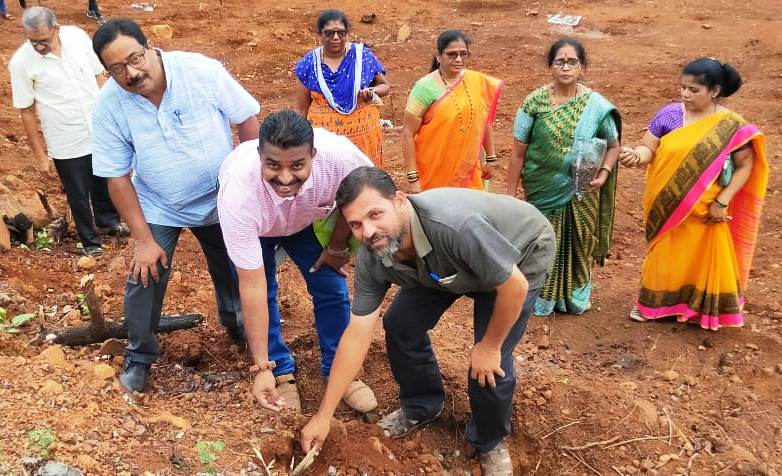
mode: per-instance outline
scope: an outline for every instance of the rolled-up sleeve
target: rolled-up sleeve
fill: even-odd
[[[234,78],[230,74],[222,65],[215,61],[216,65],[216,86],[219,93],[219,101],[218,108],[231,124],[240,124],[252,116],[259,114],[260,110],[260,105],[246,89]]]
[[[112,112],[112,108],[120,114],[121,106],[115,102],[113,107],[108,104],[111,100],[111,96],[100,96],[93,113],[93,141],[92,158],[93,174],[100,177],[122,177],[128,174],[132,169],[134,154],[133,144],[128,140],[119,125],[117,116]]]

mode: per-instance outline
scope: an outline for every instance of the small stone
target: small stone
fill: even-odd
[[[669,382],[671,382],[676,381],[679,377],[679,373],[674,370],[667,370],[661,374],[664,379]]]
[[[702,28],[708,30],[712,29],[712,25],[708,23],[705,23],[701,25]]]
[[[179,271],[174,271],[172,274],[172,280],[175,284],[180,285],[182,282],[182,273]]]
[[[46,359],[46,360],[51,366],[59,368],[65,367],[66,365],[65,355],[60,345],[53,345],[42,351],[40,355]]]
[[[550,340],[548,336],[544,335],[537,341],[536,345],[538,349],[548,349],[550,346]]]
[[[197,291],[197,297],[200,302],[205,303],[212,299],[212,296],[208,289],[202,288]]]
[[[82,454],[77,457],[77,460],[82,469],[87,470],[91,472],[96,470],[100,468],[100,463],[94,459],[90,455]]]
[[[53,380],[46,380],[41,387],[40,392],[46,395],[58,395],[63,393],[63,388],[61,384]]]
[[[545,406],[546,402],[547,403],[545,398],[541,397],[539,397],[535,399],[535,404],[538,406]]]
[[[44,467],[39,470],[37,474],[40,476],[83,476],[83,472],[75,468],[60,462],[52,461],[48,461]]]
[[[732,375],[729,380],[731,380],[729,381],[736,384],[740,384],[743,383],[742,379],[737,375]]]
[[[542,395],[546,400],[550,400],[553,396],[553,391],[551,390],[546,390],[542,392]]]
[[[690,375],[688,375],[684,377],[686,382],[689,386],[695,386],[697,382],[697,380],[694,376]]]
[[[127,267],[124,257],[120,256],[116,256],[109,261],[108,267],[109,271],[125,270]]]
[[[104,342],[98,352],[102,355],[120,356],[124,354],[125,344],[118,339],[112,338],[105,341]]]
[[[77,267],[82,270],[90,270],[96,267],[98,261],[94,257],[90,256],[83,256],[78,259],[77,263]]]
[[[101,364],[96,365],[93,370],[96,377],[101,380],[106,380],[115,377],[115,372],[114,368],[106,364]]]
[[[767,375],[773,375],[775,371],[773,367],[766,367],[761,370]]]
[[[0,307],[6,307],[13,303],[13,299],[6,293],[0,293]]]
[[[745,346],[746,348],[754,351],[758,351],[759,350],[759,346],[753,343],[746,343]]]
[[[641,468],[645,470],[646,471],[648,471],[654,468],[655,464],[654,462],[649,459],[643,459],[641,463]]]
[[[621,388],[627,391],[634,391],[638,388],[638,384],[636,382],[630,381],[624,381],[626,382],[622,382],[619,384],[620,388]]]

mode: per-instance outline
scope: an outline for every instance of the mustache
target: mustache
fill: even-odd
[[[133,87],[137,85],[144,80],[147,76],[148,75],[142,74],[136,76],[131,78],[126,82],[129,87]]]
[[[297,179],[295,179],[288,183],[283,183],[278,180],[275,179],[271,181],[271,183],[276,185],[285,187],[290,186],[296,185],[302,182],[301,180],[296,178]]]

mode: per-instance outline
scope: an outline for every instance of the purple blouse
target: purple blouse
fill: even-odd
[[[684,113],[682,103],[674,102],[665,106],[655,113],[648,125],[648,129],[653,135],[659,139],[668,133],[683,126],[684,120]]]

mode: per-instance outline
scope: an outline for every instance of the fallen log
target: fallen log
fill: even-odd
[[[127,322],[120,322],[108,321],[103,317],[101,300],[95,293],[93,282],[93,276],[89,275],[83,281],[82,287],[91,322],[87,325],[48,330],[44,328],[39,335],[39,340],[47,342],[71,346],[80,346],[102,342],[110,338],[128,339]],[[160,323],[155,333],[165,333],[183,329],[193,328],[202,322],[203,318],[200,314],[193,313],[173,316],[161,316]]]

